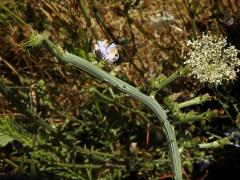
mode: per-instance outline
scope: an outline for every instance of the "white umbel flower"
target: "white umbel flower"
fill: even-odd
[[[237,56],[239,52],[234,46],[227,44],[227,39],[221,36],[212,35],[209,33],[204,34],[193,41],[187,41],[187,45],[192,48],[191,49],[185,58],[186,59],[185,64],[188,64],[192,70],[191,74],[201,82],[205,83],[206,82],[217,85],[222,84],[222,82],[236,79],[237,73],[240,67],[240,61]]]

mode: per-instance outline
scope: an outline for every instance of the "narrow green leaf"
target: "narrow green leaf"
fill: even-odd
[[[0,133],[0,147],[4,147],[9,143],[17,139],[13,137],[5,134]]]

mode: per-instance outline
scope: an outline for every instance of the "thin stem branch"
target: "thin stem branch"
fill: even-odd
[[[159,90],[163,89],[165,87],[171,83],[172,82],[185,75],[189,73],[189,67],[187,66],[183,66],[185,67],[182,67],[178,70],[165,79],[161,82],[160,83],[156,82],[154,85],[156,89],[157,88]]]
[[[219,148],[225,146],[223,145],[227,145],[231,144],[230,139],[229,141],[229,137],[225,137],[223,138],[222,138],[218,140],[208,143],[199,144],[199,148],[202,149]]]
[[[211,110],[213,111],[209,111],[196,115],[192,115],[186,114],[184,117],[184,113],[182,116],[180,120],[176,122],[174,122],[175,125],[179,125],[180,124],[192,122],[197,121],[203,121],[209,119],[210,119],[217,116],[217,111],[215,110]]]
[[[202,95],[198,97],[192,99],[188,101],[183,102],[178,104],[178,106],[180,109],[185,107],[189,107],[189,106],[201,104],[212,99],[211,95],[210,97],[209,94],[205,94],[203,95]]]

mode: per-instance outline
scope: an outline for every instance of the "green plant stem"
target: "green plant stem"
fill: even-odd
[[[48,49],[61,61],[72,65],[85,71],[95,77],[105,82],[110,84],[125,93],[138,100],[150,108],[156,115],[163,128],[163,131],[165,134],[169,148],[170,157],[171,157],[172,170],[174,174],[174,179],[181,180],[182,178],[182,174],[180,154],[178,148],[174,128],[167,119],[166,113],[164,110],[156,100],[140,92],[139,90],[123,81],[119,79],[100,69],[86,60],[82,58],[67,52],[62,51],[48,39],[45,39],[44,42]]]
[[[183,113],[183,117],[179,119],[181,120],[173,123],[176,125],[179,125],[180,124],[192,122],[197,121],[202,121],[213,118],[213,117],[217,116],[217,112],[215,110],[209,111],[196,115],[187,115],[186,113],[185,118]]]
[[[188,66],[183,66],[185,67],[182,67],[178,70],[165,79],[163,81],[159,83],[157,81],[154,85],[156,89],[157,88],[159,90],[160,90],[167,86],[167,85],[181,77],[182,77],[187,74],[188,74],[190,70]]]
[[[211,95],[210,97],[209,94],[204,94],[204,95],[197,97],[188,101],[183,102],[178,104],[178,106],[180,109],[185,107],[189,107],[189,106],[201,104],[212,99]]]
[[[9,159],[5,158],[4,160],[3,158],[3,161],[16,169],[19,169],[19,166],[15,163]]]
[[[202,149],[219,148],[220,148],[224,146],[225,145],[229,145],[230,143],[230,141],[228,137],[223,137],[225,138],[222,138],[218,140],[208,143],[199,144],[199,148]]]

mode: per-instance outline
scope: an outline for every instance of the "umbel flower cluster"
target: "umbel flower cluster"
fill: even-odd
[[[191,74],[196,78],[200,80],[200,82],[205,83],[205,82],[218,85],[224,83],[222,82],[236,79],[237,73],[240,67],[240,61],[237,56],[239,50],[236,49],[235,46],[229,45],[227,43],[227,39],[221,36],[212,35],[209,33],[204,34],[193,41],[187,41],[187,45],[192,48],[191,49],[185,58],[186,59],[185,64],[189,65],[191,69]]]

